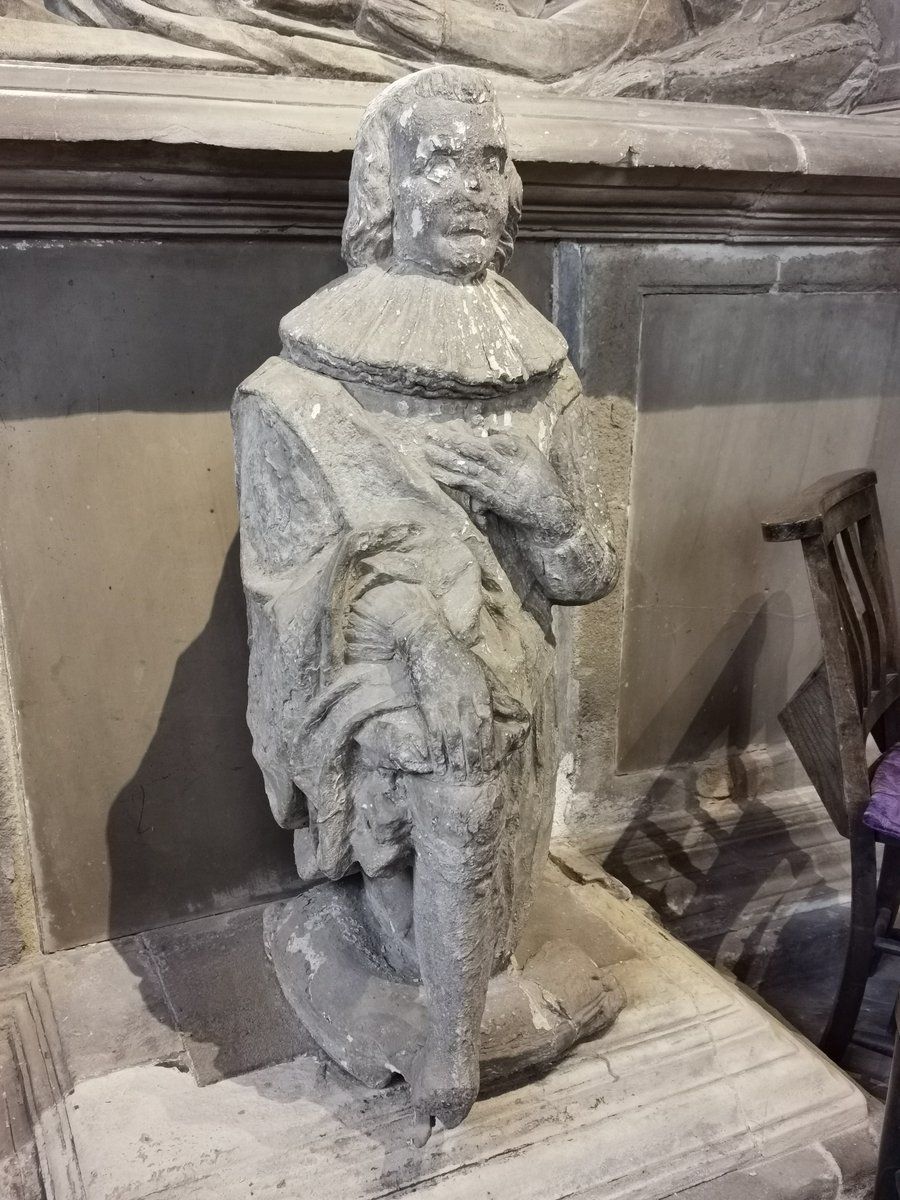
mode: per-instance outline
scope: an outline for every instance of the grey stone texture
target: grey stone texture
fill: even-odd
[[[817,478],[832,460],[837,437],[845,463],[864,465],[880,459],[879,424],[900,371],[900,294],[869,292],[858,294],[801,294],[650,296],[644,297],[636,445],[631,485],[645,500],[631,525],[623,656],[624,672],[631,682],[619,707],[618,757],[624,771],[666,762],[697,762],[738,746],[771,745],[781,740],[775,716],[781,701],[805,676],[818,648],[818,632],[810,619],[805,570],[796,557],[763,545],[756,528],[770,498]],[[889,508],[895,485],[889,463],[883,460],[885,502]],[[727,364],[721,352],[730,343]]]
[[[603,938],[631,1001],[607,1036],[579,1044],[550,1072],[515,1089],[487,1094],[460,1129],[436,1133],[423,1149],[409,1143],[409,1098],[403,1086],[373,1091],[330,1064],[308,1055],[199,1088],[186,1072],[144,1063],[78,1081],[65,1103],[88,1200],[183,1200],[187,1198],[280,1200],[282,1196],[357,1197],[361,1200],[420,1193],[447,1199],[518,1196],[531,1200],[602,1196],[606,1200],[669,1200],[707,1182],[714,1200],[759,1200],[767,1193],[747,1190],[758,1179],[808,1187],[807,1167],[822,1191],[802,1193],[817,1200],[861,1200],[875,1160],[865,1097],[848,1078],[720,973],[713,970],[643,915],[638,905],[615,897],[602,886],[576,884],[548,871],[552,899],[534,906],[550,920],[563,907],[570,913],[564,937]],[[102,1013],[108,993],[98,990],[92,1001]],[[227,958],[230,931],[222,929],[221,950]],[[564,905],[556,894],[560,887],[570,893]],[[789,1191],[768,1193],[788,1200]]]
[[[146,933],[141,940],[159,978],[174,1028],[180,1033],[193,1076],[202,1087],[316,1050],[313,1041],[298,1024],[279,988],[263,946],[263,909],[256,907]]]
[[[73,1082],[98,1077],[117,1069],[149,1063],[182,1064],[186,1061],[182,1037],[170,1009],[156,963],[142,939],[130,938],[78,948],[70,953],[47,956],[42,961],[46,985],[52,1004],[67,1071]]]
[[[696,770],[683,764],[739,753],[750,789],[792,788],[804,781],[785,758],[775,715],[818,654],[802,562],[769,556],[757,541],[754,515],[762,499],[793,487],[800,471],[835,471],[851,460],[880,467],[890,513],[897,439],[889,382],[896,375],[897,258],[893,247],[721,246],[697,243],[678,246],[561,246],[558,272],[560,319],[586,390],[611,417],[604,437],[608,502],[618,538],[628,537],[624,607],[614,597],[578,615],[571,639],[576,681],[570,726],[576,731],[563,827],[596,828],[598,821],[637,820],[690,786]],[[619,730],[613,734],[601,715],[609,704],[618,704]],[[888,544],[896,553],[900,532],[889,515]]]
[[[0,968],[14,964],[37,949],[37,928],[25,823],[25,801],[15,723],[14,704],[9,676],[3,625],[2,598],[0,598]]]
[[[879,55],[879,68],[864,98],[866,105],[882,105],[888,108],[895,108],[900,101],[900,10],[893,0],[869,0],[872,12],[879,27],[882,39]]]
[[[624,1001],[614,979],[584,953],[556,944],[522,949],[534,885],[546,862],[558,764],[552,605],[587,603],[611,590],[617,571],[597,465],[590,451],[585,403],[560,333],[500,275],[513,251],[522,192],[493,90],[485,76],[458,68],[436,68],[393,84],[366,110],[354,154],[342,252],[350,270],[281,321],[282,351],[239,388],[233,408],[241,532],[241,563],[250,620],[249,725],[273,814],[293,834],[298,872],[313,891],[269,913],[267,945],[286,993],[309,1031],[349,1072],[374,1085],[401,1073],[410,1083],[420,1139],[436,1118],[452,1128],[469,1113],[483,1076],[544,1066],[577,1038],[607,1027]],[[535,987],[565,1019],[533,1016]]]
[[[45,951],[122,935],[282,893],[294,880],[290,841],[273,826],[246,732],[246,623],[238,569],[231,437],[227,406],[233,382],[276,346],[279,315],[341,269],[336,242],[233,240],[221,237],[188,242],[113,238],[0,242],[0,272],[4,294],[17,299],[0,310],[0,330],[7,350],[0,365],[0,411],[2,415],[3,590],[10,659],[9,699],[0,710],[4,874],[0,878],[0,935],[8,961],[39,946],[32,895],[36,891]],[[549,312],[553,257],[551,246],[521,245],[508,274],[542,312]],[[49,361],[30,353],[29,315],[39,313],[55,356]],[[77,377],[62,371],[63,362],[81,363]],[[260,297],[248,307],[243,289]],[[23,827],[27,800],[31,839]]]
[[[565,0],[555,3],[530,0],[348,0],[338,5],[322,0],[303,0],[288,13],[275,3],[247,9],[218,0],[168,2],[164,6],[137,0],[69,0],[64,9],[38,0],[12,0],[1,17],[0,57],[15,61],[127,64],[385,81],[439,62],[475,65],[518,87],[541,87],[591,96],[617,95],[761,105],[781,108],[847,110],[873,86],[882,35],[864,0],[783,0],[767,4],[759,0]]]
[[[0,338],[4,342],[0,503],[4,511],[3,580],[7,643],[44,950],[49,951],[279,894],[292,878],[290,848],[272,827],[245,730],[246,626],[238,571],[230,430],[223,397],[272,343],[271,323],[304,285],[312,289],[333,271],[337,255],[326,245],[301,261],[274,244],[261,261],[254,246],[45,242],[27,249],[7,240],[0,249],[4,294],[17,302],[0,305]],[[28,310],[39,312],[52,355],[34,355],[26,329]],[[267,299],[250,308],[234,288],[239,279],[265,279]],[[222,322],[217,346],[208,342],[211,312]]]
[[[564,183],[573,163],[609,168],[602,178],[620,194],[634,185],[635,200],[645,207],[662,183],[666,201],[657,230],[664,228],[664,216],[689,205],[696,188],[712,187],[717,201],[695,232],[720,237],[722,193],[734,188],[733,201],[746,219],[743,234],[750,237],[765,228],[762,218],[789,196],[804,215],[819,214],[840,237],[869,211],[869,190],[861,181],[878,180],[893,198],[900,169],[900,142],[895,123],[863,116],[841,118],[732,105],[550,95],[515,87],[501,91],[513,152],[518,163],[540,163],[553,181]],[[59,143],[83,143],[78,154],[94,156],[102,143],[129,144],[145,160],[151,142],[169,148],[197,146],[320,153],[350,150],[362,111],[379,89],[365,82],[167,72],[138,68],[83,68],[75,73],[58,64],[0,64],[0,105],[9,142],[53,142],[51,162],[61,163]],[[313,220],[322,163],[310,162],[297,183],[300,206],[288,214],[279,206],[274,223],[268,209],[254,213],[262,228],[322,228]],[[241,180],[234,201],[246,196],[247,178],[290,176],[292,163],[251,156],[243,159],[243,173],[227,162],[222,169]],[[90,215],[89,198],[116,178],[89,175],[76,207],[80,226]],[[53,192],[53,203],[30,207],[31,228],[48,228],[66,200]],[[574,199],[575,211],[556,213],[556,230],[592,227],[593,203],[585,214]],[[169,210],[178,230],[193,231],[197,223],[197,206]],[[643,168],[683,169],[681,175],[658,177],[648,195]],[[216,171],[195,183],[196,200],[215,195]],[[829,178],[845,171],[854,176],[852,208],[839,206],[847,181]],[[0,164],[7,188],[20,178],[12,157],[12,171]],[[805,231],[776,228],[767,230],[794,240]],[[759,179],[729,178],[729,171],[759,173]],[[812,196],[801,176],[819,177]],[[232,203],[228,215],[240,221],[241,203]],[[164,226],[164,211],[155,213],[152,228]],[[129,160],[117,154],[111,162],[114,170]],[[23,215],[14,206],[4,220]],[[164,170],[174,161],[160,154]],[[336,177],[346,183],[342,163]],[[578,172],[578,183],[592,182]]]
[[[65,1100],[72,1086],[40,963],[5,969],[0,977],[0,1176],[0,1194],[7,1200],[84,1200],[85,1194]]]

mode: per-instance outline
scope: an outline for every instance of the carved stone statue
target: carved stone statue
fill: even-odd
[[[547,859],[557,768],[552,604],[584,604],[608,592],[617,574],[593,448],[585,444],[584,400],[562,336],[500,275],[513,250],[522,194],[492,87],[481,74],[461,68],[431,68],[388,86],[363,116],[353,163],[342,249],[350,271],[289,313],[281,323],[282,349],[239,388],[233,408],[244,581],[249,611],[251,656],[249,714],[255,753],[277,821],[294,830],[297,867],[309,890],[267,912],[267,945],[285,992],[313,1036],[347,1071],[376,1086],[399,1074],[410,1080],[421,1141],[436,1117],[453,1127],[469,1112],[479,1088],[480,1066],[489,1079],[550,1062],[577,1039],[608,1026],[624,1001],[613,976],[567,942],[523,939],[533,892]]]
[[[191,67],[204,69],[274,72],[339,79],[392,80],[432,62],[471,64],[512,80],[518,88],[531,85],[588,96],[624,95],[844,111],[853,106],[875,77],[880,36],[866,0],[252,0],[0,0],[0,58]]]

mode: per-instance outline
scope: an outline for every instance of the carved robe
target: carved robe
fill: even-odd
[[[451,284],[369,267],[323,289],[282,322],[283,356],[269,360],[238,390],[233,410],[241,517],[242,570],[248,597],[251,655],[249,720],[273,812],[280,824],[297,829],[298,868],[335,879],[359,866],[371,877],[408,857],[416,772],[367,762],[359,744],[367,723],[416,711],[416,699],[397,645],[409,616],[424,604],[481,663],[491,692],[495,748],[500,763],[504,858],[494,866],[494,887],[501,919],[497,958],[508,959],[525,918],[535,876],[545,863],[553,810],[557,761],[551,601],[569,599],[571,561],[583,556],[583,539],[595,539],[600,555],[608,551],[602,496],[577,442],[585,436],[578,380],[566,359],[562,336],[508,284],[493,274],[476,284]],[[527,435],[547,453],[584,520],[584,527],[563,545],[542,549],[524,545],[522,533],[433,479],[422,447],[429,427],[462,421],[485,437],[492,427]],[[410,604],[386,621],[380,598],[388,586]],[[478,354],[460,357],[474,327],[480,332]]]

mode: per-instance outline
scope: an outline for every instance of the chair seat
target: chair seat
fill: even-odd
[[[871,777],[870,791],[871,798],[863,817],[864,824],[878,834],[893,840],[900,840],[900,743],[896,743],[877,762]]]

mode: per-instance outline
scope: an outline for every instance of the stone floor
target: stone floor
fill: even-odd
[[[544,1079],[479,1102],[471,1120],[418,1156],[409,1148],[406,1090],[368,1093],[321,1056],[294,1021],[263,954],[259,907],[55,955],[0,976],[0,1083],[8,1118],[0,1123],[0,1197],[4,1200],[281,1200],[282,1195],[353,1200],[419,1193],[451,1198],[560,1200],[576,1196],[638,1200],[832,1200],[867,1196],[878,1115],[830,1065],[728,981],[736,978],[813,1041],[824,1023],[840,964],[847,921],[847,851],[810,793],[788,793],[767,802],[699,799],[596,838],[554,845],[554,858],[569,886],[596,906],[616,936],[608,943],[632,1002],[608,1039],[584,1045]],[[885,959],[869,985],[862,1025],[885,1033],[900,980],[900,962]],[[883,1056],[852,1047],[844,1066],[871,1095],[883,1097],[889,1063]],[[644,913],[654,908],[675,939]],[[676,938],[720,970],[711,971]],[[628,886],[616,888],[603,864]]]
[[[580,841],[572,848],[582,869],[602,864],[656,911],[667,928],[709,962],[731,973],[814,1043],[823,1031],[840,974],[849,919],[849,854],[846,841],[838,835],[811,788],[759,800],[696,797],[673,812],[642,815],[632,825]],[[883,957],[869,984],[858,1029],[891,1037],[893,1009],[900,986],[900,959]],[[852,1045],[842,1065],[881,1101],[884,1097],[891,1061],[884,1055]]]
[[[48,1074],[33,1147],[19,1128],[12,1141],[21,1177],[1,1195],[17,1200],[281,1200],[282,1196],[319,1200],[367,1200],[421,1193],[450,1200],[565,1200],[576,1197],[610,1200],[829,1200],[865,1197],[875,1155],[871,1108],[852,1082],[721,973],[711,969],[608,881],[581,882],[552,871],[537,919],[559,920],[604,949],[629,997],[628,1006],[608,1035],[579,1047],[545,1076],[480,1100],[469,1119],[455,1132],[437,1131],[424,1152],[411,1147],[409,1099],[402,1086],[371,1093],[324,1059],[296,1031],[262,951],[259,908],[53,956],[4,977],[0,1022],[17,1031],[7,1061],[20,1080]],[[20,1088],[19,1111],[32,1117],[28,1086]]]

